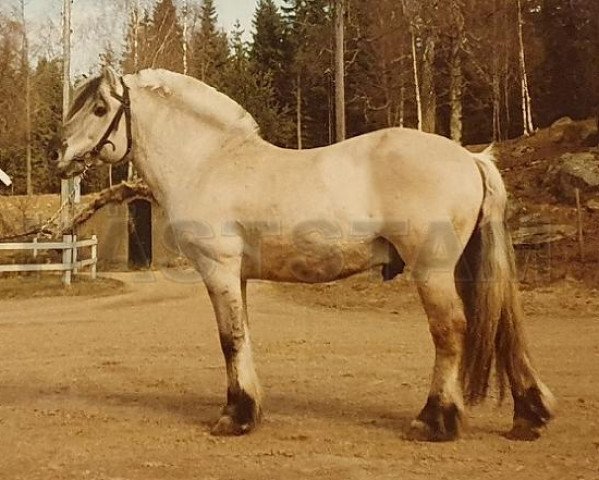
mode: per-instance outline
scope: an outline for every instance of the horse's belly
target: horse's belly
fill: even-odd
[[[333,241],[293,241],[289,239],[273,238],[265,238],[258,242],[253,244],[247,248],[244,258],[244,274],[246,278],[298,283],[316,283],[327,282],[346,277],[365,271],[373,267],[388,264],[390,256],[388,242],[382,239],[374,239],[366,241],[337,240]]]

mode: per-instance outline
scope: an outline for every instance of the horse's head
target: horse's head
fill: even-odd
[[[128,89],[123,80],[110,68],[106,68],[100,76],[87,81],[77,88],[63,127],[62,146],[54,155],[61,177],[68,178],[81,174],[91,166],[101,162],[114,164],[126,159],[131,149],[131,119]]]

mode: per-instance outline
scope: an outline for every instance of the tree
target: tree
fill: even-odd
[[[281,13],[273,0],[259,0],[253,20],[254,29],[249,50],[249,58],[255,70],[270,75],[279,100],[289,99],[291,92],[288,81],[289,77],[286,68],[290,59],[290,48],[288,36]]]
[[[53,140],[59,136],[62,113],[61,105],[62,99],[62,84],[61,80],[62,62],[57,58],[49,60],[42,57],[38,61],[32,76],[32,83],[35,87],[32,91],[32,109],[33,113],[32,132],[33,172],[33,188],[39,192],[58,192],[60,188],[60,180],[54,163],[47,161],[54,146]]]
[[[148,42],[149,58],[149,62],[148,66],[152,68],[163,68],[177,72],[183,72],[183,30],[177,16],[177,10],[172,0],[160,0],[154,7],[151,21],[147,28],[146,38]]]
[[[336,0],[334,7],[335,41],[335,108],[336,130],[336,139],[338,143],[346,139],[346,116],[345,93],[345,28],[344,24],[345,8],[345,0]]]
[[[412,44],[414,67],[416,95],[421,105],[420,127],[423,131],[435,133],[437,129],[437,94],[435,82],[435,65],[439,36],[439,0],[424,0],[420,1],[410,0],[403,0],[404,13],[410,20],[412,36]]]
[[[535,110],[542,125],[548,125],[566,113],[574,118],[585,118],[593,114],[599,101],[599,70],[597,56],[599,41],[599,3],[591,0],[541,0],[530,5],[530,1],[523,3],[524,20],[530,24],[529,31],[540,38],[542,57],[538,65],[531,73],[531,88],[535,101]]]
[[[287,27],[291,55],[289,63],[290,83],[295,85],[296,115],[299,133],[301,133],[302,146],[313,147],[331,144],[334,138],[334,86],[332,20],[332,13],[329,0],[286,0],[282,9]]]
[[[23,37],[20,23],[0,14],[0,164],[0,168],[8,174],[13,180],[15,193],[26,193],[26,175],[24,151],[24,121],[25,115],[24,104],[21,100],[24,95],[25,87],[23,83],[23,77],[20,72],[22,62],[21,49],[21,44]]]
[[[349,100],[348,105],[348,135],[354,135],[378,128],[400,126],[417,126],[416,99],[410,92],[414,92],[411,49],[411,40],[408,23],[401,10],[401,5],[393,0],[380,0],[367,4],[355,0],[350,2],[347,26],[348,37],[347,88]]]
[[[293,134],[293,124],[284,108],[278,102],[270,71],[258,71],[250,58],[250,47],[242,40],[243,30],[238,22],[232,33],[231,43],[232,55],[224,68],[220,79],[222,91],[243,106],[254,118],[260,127],[262,137],[273,143],[283,146],[288,145]]]
[[[172,0],[158,0],[151,13],[146,9],[141,16],[135,3],[130,11],[130,18],[126,34],[124,55],[121,63],[124,73],[131,73],[146,68],[163,68],[177,72],[183,72],[183,28],[178,18],[176,8]]]
[[[198,29],[192,33],[191,40],[191,55],[189,65],[189,74],[217,88],[221,85],[219,77],[222,69],[227,63],[229,56],[229,47],[226,34],[217,28],[217,22],[218,18],[214,4],[214,0],[204,0],[200,10],[199,21],[200,24]]]
[[[22,38],[21,57],[21,75],[24,77],[25,91],[24,99],[25,103],[25,138],[26,160],[26,191],[29,196],[33,194],[32,175],[32,157],[31,142],[32,131],[31,108],[31,80],[29,60],[30,51],[29,46],[27,23],[26,17],[25,0],[19,0],[21,19]]]

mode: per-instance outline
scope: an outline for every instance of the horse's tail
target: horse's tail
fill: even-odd
[[[501,398],[504,396],[507,378],[511,383],[518,382],[531,366],[522,364],[528,361],[527,348],[522,329],[522,316],[517,289],[514,252],[506,221],[507,193],[500,173],[494,163],[492,146],[481,154],[475,155],[475,160],[483,180],[484,196],[477,226],[458,264],[456,274],[457,286],[463,301],[467,322],[466,336],[462,364],[462,380],[465,398],[468,403],[481,402],[487,395],[492,368],[494,362]]]

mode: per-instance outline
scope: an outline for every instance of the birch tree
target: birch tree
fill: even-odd
[[[436,0],[403,0],[404,15],[409,19],[412,38],[412,51],[415,89],[418,114],[418,128],[424,131],[433,133],[436,131],[437,99],[435,84],[435,69],[436,51],[438,40],[437,16],[438,4]]]
[[[524,37],[523,29],[524,25],[522,10],[521,0],[517,0],[518,24],[519,56],[520,66],[521,84],[522,115],[524,128],[523,131],[524,135],[531,135],[534,131],[534,127],[532,115],[531,99],[528,82],[528,75],[526,63],[526,59]]]

